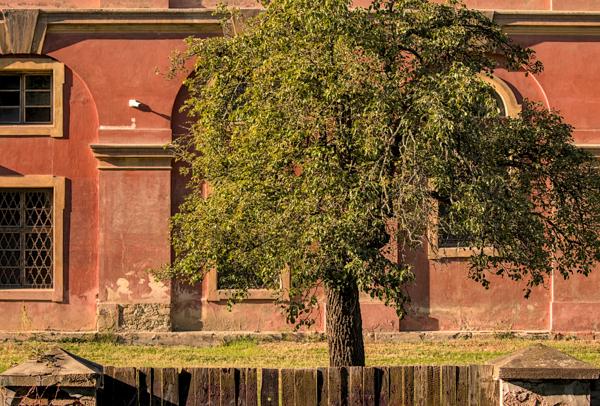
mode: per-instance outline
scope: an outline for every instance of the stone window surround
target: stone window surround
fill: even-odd
[[[8,58],[0,58],[0,71],[4,72],[27,73],[31,73],[52,72],[52,124],[26,124],[0,125],[0,136],[38,136],[63,137],[63,89],[65,73],[64,72],[64,64],[46,57],[12,57]]]
[[[467,258],[480,253],[480,250],[472,247],[438,247],[438,203],[432,200],[431,216],[430,227],[427,234],[428,246],[427,252],[429,260],[438,260],[456,258]],[[517,117],[523,108],[518,102],[514,93],[505,81],[497,77],[492,77],[479,73],[478,77],[485,82],[492,86],[502,101],[508,117]],[[487,255],[493,254],[494,250],[491,248],[484,248],[483,253]]]
[[[65,185],[67,180],[63,177],[48,175],[27,175],[23,176],[0,176],[0,188],[25,188],[29,189],[36,188],[53,189],[53,289],[0,289],[0,301],[45,301],[62,302],[64,298],[63,242],[64,232]]]
[[[291,276],[289,270],[285,270],[281,272],[281,283],[280,288],[284,297],[279,296],[280,289],[248,289],[248,295],[243,301],[274,301],[280,298],[285,300],[289,299],[289,292],[291,281]],[[206,276],[207,286],[207,291],[205,297],[208,302],[216,302],[228,300],[232,295],[232,290],[228,289],[218,289],[218,273],[216,269],[212,269]]]

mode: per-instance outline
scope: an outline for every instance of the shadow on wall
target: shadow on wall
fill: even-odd
[[[195,331],[202,330],[203,325],[201,317],[202,313],[202,288],[201,283],[193,285],[180,281],[173,281],[171,288],[172,292],[171,297],[171,318],[174,331]],[[187,186],[188,178],[182,175],[180,171],[182,164],[181,162],[174,162],[171,174],[171,213],[176,214],[187,193]],[[182,86],[179,91],[175,99],[171,114],[171,127],[174,140],[187,132],[188,120],[186,113],[179,110],[189,95],[186,88]],[[174,260],[174,253],[172,250],[171,256]]]
[[[431,281],[431,264],[427,257],[425,250],[419,250],[411,261],[414,266],[415,282],[408,290],[411,300],[406,318],[400,321],[400,331],[436,331],[440,328],[438,319],[431,317],[431,291],[430,287]]]
[[[22,176],[24,175],[20,173],[0,165],[0,176]]]

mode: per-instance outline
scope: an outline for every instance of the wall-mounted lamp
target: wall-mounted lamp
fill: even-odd
[[[130,99],[128,102],[129,107],[136,108],[141,108],[139,107],[143,104],[141,102],[135,99]]]

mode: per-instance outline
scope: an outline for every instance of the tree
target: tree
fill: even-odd
[[[454,1],[439,5],[425,0],[375,1],[369,9],[351,9],[350,0],[265,0],[265,11],[247,23],[244,31],[234,36],[189,41],[187,56],[195,59],[195,70],[186,82],[190,95],[185,105],[192,122],[189,134],[175,141],[176,154],[188,170],[190,193],[173,219],[173,241],[176,257],[170,269],[172,274],[195,282],[215,267],[241,299],[250,286],[275,284],[282,270],[288,269],[293,277],[288,300],[280,300],[290,323],[310,324],[310,312],[317,303],[318,292],[324,289],[327,309],[327,333],[331,366],[365,365],[359,292],[364,292],[396,308],[401,317],[408,299],[406,288],[414,277],[407,254],[423,247],[433,223],[431,212],[436,202],[445,205],[446,213],[437,226],[454,235],[467,236],[476,253],[470,260],[470,277],[488,286],[488,272],[527,282],[526,294],[554,271],[567,277],[575,271],[587,275],[600,257],[600,177],[591,156],[572,145],[571,128],[559,116],[525,100],[522,114],[515,119],[501,116],[491,87],[477,75],[491,75],[499,66],[529,74],[542,71],[532,51],[513,43],[500,28],[482,14]],[[384,250],[391,242],[400,247],[398,258],[391,258]],[[201,192],[209,184],[210,195]]]

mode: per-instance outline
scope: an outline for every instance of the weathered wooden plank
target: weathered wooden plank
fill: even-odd
[[[280,369],[281,383],[281,393],[282,405],[287,405],[294,406],[294,389],[295,391],[294,381],[295,369]]]
[[[246,391],[245,406],[258,406],[258,393],[257,374],[257,370],[254,368],[249,368],[245,370],[245,385]]]
[[[117,406],[124,405],[138,404],[138,387],[137,373],[135,368],[114,368],[112,376],[114,380],[113,383],[113,405]]]
[[[162,397],[162,374],[160,368],[152,368],[151,374],[152,382],[151,388],[152,392],[150,398],[150,404],[153,406],[161,406],[162,402],[161,403]]]
[[[403,396],[402,397],[402,402],[403,406],[410,406],[414,405],[415,377],[415,366],[407,366],[403,368],[403,373],[402,380],[403,384],[402,389]]]
[[[209,385],[208,390],[209,394],[208,405],[213,406],[220,406],[221,397],[220,376],[220,368],[209,368],[208,371],[209,381]]]
[[[349,377],[348,380],[348,405],[363,405],[363,367],[349,367],[348,370]]]
[[[439,406],[441,402],[441,390],[440,367],[438,366],[428,366],[428,405],[433,406]]]
[[[246,368],[242,368],[238,370],[237,374],[237,382],[238,388],[237,403],[235,403],[239,406],[243,405],[245,406],[246,404]]]
[[[428,366],[414,366],[414,395],[413,404],[419,406],[428,406]]]
[[[161,371],[161,379],[162,389],[161,406],[175,406],[179,405],[179,391],[178,387],[179,375],[179,371],[174,368],[162,368]]]
[[[495,379],[497,380],[494,380],[494,390],[495,396],[493,400],[493,404],[496,405],[500,404],[501,400],[500,394],[501,396],[500,389],[501,382],[499,379]],[[600,404],[600,402],[594,401],[593,401],[592,405],[595,405]],[[592,395],[592,401],[594,398],[592,393]],[[598,381],[593,381],[596,382]]]
[[[389,399],[388,406],[403,406],[403,367],[388,367],[389,381]]]
[[[482,406],[496,406],[499,402],[499,392],[496,391],[496,383],[493,377],[493,373],[494,369],[493,366],[486,365],[482,365],[478,367],[479,371],[479,404]]]
[[[328,405],[335,406],[339,406],[347,404],[348,392],[348,370],[345,368],[334,368],[328,368]]]
[[[328,384],[328,368],[317,368],[317,402],[319,406],[328,406],[328,395],[329,391]]]
[[[469,404],[469,366],[460,366],[457,370],[458,374],[457,381],[457,405],[465,405]]]
[[[137,370],[137,377],[138,397],[140,406],[146,406],[152,404],[152,396],[153,374],[153,369],[148,367],[143,367],[138,369]]]
[[[295,405],[317,406],[317,384],[316,369],[296,369],[294,376],[294,395]]]
[[[236,370],[233,368],[221,368],[220,371],[220,389],[221,387],[220,404],[222,406],[237,406],[237,399]]]
[[[196,403],[187,403],[190,405],[208,405],[210,397],[210,381],[209,370],[206,368],[194,368],[192,370],[191,383],[190,381],[191,390],[193,389],[194,398]]]
[[[376,402],[379,406],[388,406],[390,403],[390,375],[389,368],[386,367],[376,368],[376,378],[379,392],[379,396]]]
[[[275,406],[279,404],[279,371],[276,369],[262,369],[261,399],[261,406]]]
[[[445,406],[453,406],[457,405],[457,367],[453,366],[441,366],[441,384],[442,388],[441,397],[441,404]]]
[[[469,368],[469,406],[479,406],[480,395],[479,392],[479,365],[470,365]]]
[[[375,399],[379,397],[379,391],[377,387],[377,372],[375,368],[369,367],[365,367],[363,370],[363,405],[375,405]]]

